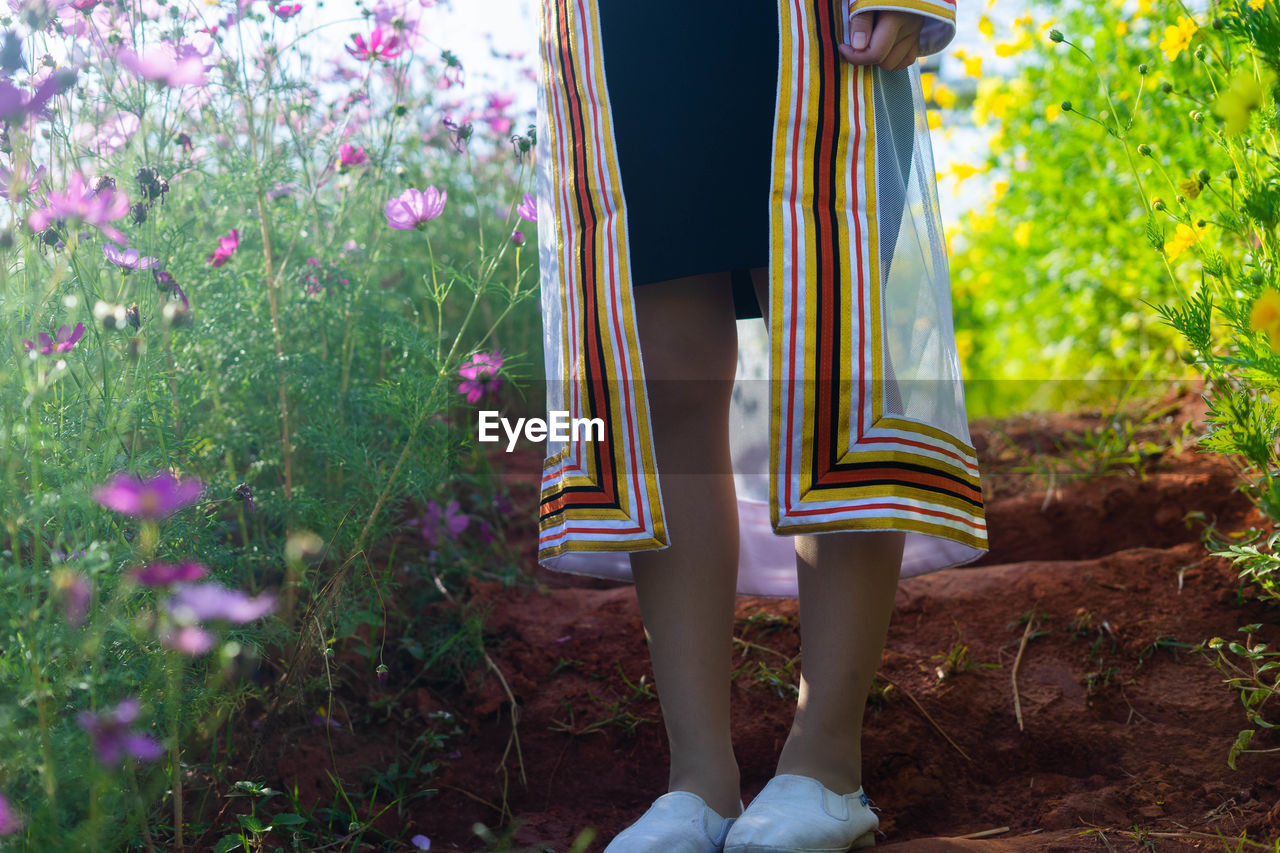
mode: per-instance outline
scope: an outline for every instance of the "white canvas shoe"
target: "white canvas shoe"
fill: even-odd
[[[861,788],[847,795],[837,795],[813,778],[792,774],[779,774],[771,779],[737,820],[725,839],[723,853],[836,853],[873,846],[879,822]]]
[[[605,849],[604,853],[720,853],[725,837],[735,822],[735,817],[724,818],[712,809],[697,795],[687,791],[673,791],[658,797],[650,807],[637,821],[617,835]]]

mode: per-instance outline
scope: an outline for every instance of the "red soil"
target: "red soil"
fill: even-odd
[[[1235,772],[1226,767],[1227,750],[1247,723],[1240,700],[1205,656],[1186,648],[1214,636],[1239,639],[1238,626],[1263,622],[1262,640],[1280,642],[1274,610],[1238,594],[1237,572],[1222,560],[1205,557],[1195,510],[1227,532],[1256,521],[1226,461],[1177,446],[1119,465],[1105,477],[1071,478],[1072,436],[1107,426],[1102,417],[1052,415],[974,425],[986,482],[992,551],[981,564],[901,581],[879,680],[883,688],[867,711],[863,784],[880,813],[883,850],[920,851],[1225,850],[1215,835],[1260,840],[1280,838],[1280,753],[1243,755]],[[331,805],[334,789],[326,773],[390,764],[441,709],[451,712],[464,732],[430,757],[442,763],[431,793],[379,817],[376,825],[392,836],[429,835],[433,850],[495,850],[472,830],[480,822],[517,850],[565,852],[584,828],[597,830],[589,851],[599,851],[667,788],[667,749],[641,621],[631,586],[542,570],[534,558],[536,484],[541,460],[534,450],[498,456],[520,501],[508,536],[519,536],[534,589],[473,580],[464,598],[484,609],[489,652],[519,704],[517,752],[506,691],[494,671],[478,667],[463,682],[416,688],[366,730],[333,729],[333,752],[319,728],[292,737],[264,779],[275,788],[299,788],[320,806]],[[732,728],[747,803],[771,777],[795,703],[759,675],[758,663],[776,666],[800,653],[796,600],[739,597],[735,635],[756,646],[736,646]],[[1138,440],[1168,444],[1184,423],[1200,424],[1205,409],[1197,397],[1164,400],[1169,411],[1139,431]],[[1016,719],[1011,674],[1025,628],[1017,621],[1032,610],[1038,615],[1016,672],[1024,728]],[[962,641],[973,667],[939,678],[940,657]],[[379,693],[348,688],[346,720],[355,704],[377,705]],[[1280,736],[1260,730],[1253,748],[1280,748]],[[1033,456],[1053,478],[1020,471]],[[988,830],[1004,830],[977,840],[956,838]]]

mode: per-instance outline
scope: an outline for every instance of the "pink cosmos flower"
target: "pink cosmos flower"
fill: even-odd
[[[504,363],[504,357],[496,350],[491,353],[478,352],[458,371],[467,381],[458,385],[458,392],[465,395],[469,403],[477,403],[484,395],[495,393],[502,385],[497,373]]]
[[[120,64],[139,77],[176,88],[190,85],[202,86],[207,83],[204,58],[194,46],[181,43],[177,44],[163,43],[140,54],[123,47],[116,56]]]
[[[187,625],[167,632],[161,639],[162,644],[168,648],[178,651],[193,657],[199,657],[210,651],[216,643],[216,639],[214,635],[200,627],[193,625]]]
[[[125,235],[108,224],[127,215],[130,205],[129,199],[122,191],[111,189],[95,192],[79,171],[72,173],[65,192],[49,191],[45,206],[29,214],[27,221],[32,231],[41,232],[57,219],[78,219],[99,229],[106,237],[120,244],[128,244]]]
[[[386,61],[402,55],[397,36],[393,34],[384,37],[382,27],[377,27],[372,31],[368,44],[360,34],[352,34],[353,46],[345,46],[346,51],[359,61],[374,61],[379,60]]]
[[[111,481],[95,490],[94,500],[108,509],[124,514],[149,519],[162,519],[197,501],[203,491],[203,484],[196,478],[184,478],[180,480],[169,471],[163,471],[148,479],[141,479],[126,473],[118,473]]]
[[[65,325],[60,326],[57,331],[54,340],[46,333],[40,333],[38,337],[40,342],[38,350],[41,355],[70,352],[85,332],[84,324],[78,322],[73,330]],[[37,349],[37,345],[30,341],[24,341],[24,346],[28,351]]]
[[[424,193],[414,188],[407,189],[399,196],[386,202],[384,212],[390,227],[402,230],[418,229],[424,223],[441,215],[447,198],[447,192],[441,191],[430,185]]]
[[[468,516],[461,513],[459,503],[456,499],[450,501],[446,508],[442,509],[439,504],[434,501],[429,502],[425,514],[408,522],[409,525],[419,527],[423,537],[432,548],[438,547],[440,534],[444,533],[450,540],[455,540],[467,526],[470,520]]]
[[[525,193],[522,202],[517,206],[516,213],[523,219],[532,222],[537,222],[537,206],[535,197],[529,193]]]
[[[21,828],[23,824],[16,811],[2,795],[0,795],[0,836],[16,834]]]
[[[108,261],[122,268],[136,270],[150,269],[159,262],[158,258],[141,256],[139,250],[131,248],[122,251],[111,243],[103,243],[103,249],[104,255]]]
[[[128,573],[131,578],[144,586],[155,587],[167,586],[177,583],[185,583],[199,580],[207,575],[207,568],[200,564],[189,561],[185,561],[179,564],[151,563],[144,567],[140,566],[132,569]]]
[[[242,624],[257,620],[273,611],[275,606],[274,597],[268,594],[252,597],[240,590],[229,589],[213,582],[194,585],[180,585],[166,606],[170,613],[181,623],[190,625],[198,621],[219,621]]]
[[[281,20],[287,20],[300,12],[302,8],[301,3],[295,3],[291,5],[283,4],[273,7],[269,7],[274,14]]]
[[[367,156],[362,145],[358,148],[353,148],[350,144],[344,143],[339,146],[339,161],[341,166],[352,166],[367,162]]]
[[[107,766],[119,765],[126,756],[142,761],[152,761],[164,755],[164,748],[148,736],[131,731],[131,726],[137,718],[140,708],[137,698],[123,700],[114,710],[94,714],[85,710],[78,715],[78,724],[90,734],[98,761]]]
[[[215,267],[220,267],[233,255],[238,247],[239,242],[238,231],[232,227],[228,235],[219,238],[219,247],[215,252],[207,256],[208,263]]]

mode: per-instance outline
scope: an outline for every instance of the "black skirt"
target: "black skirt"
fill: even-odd
[[[598,0],[601,44],[628,225],[632,286],[729,270],[738,319],[762,317],[748,270],[769,264],[769,197],[779,49],[777,0],[742,0],[733,4],[680,0]]]

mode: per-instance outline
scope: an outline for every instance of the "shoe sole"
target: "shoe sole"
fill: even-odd
[[[875,831],[870,831],[854,840],[851,846],[844,848],[826,848],[822,849],[808,848],[802,853],[845,853],[849,851],[870,848],[875,846]],[[797,848],[791,847],[781,847],[769,845],[746,844],[723,848],[725,853],[797,853]]]

